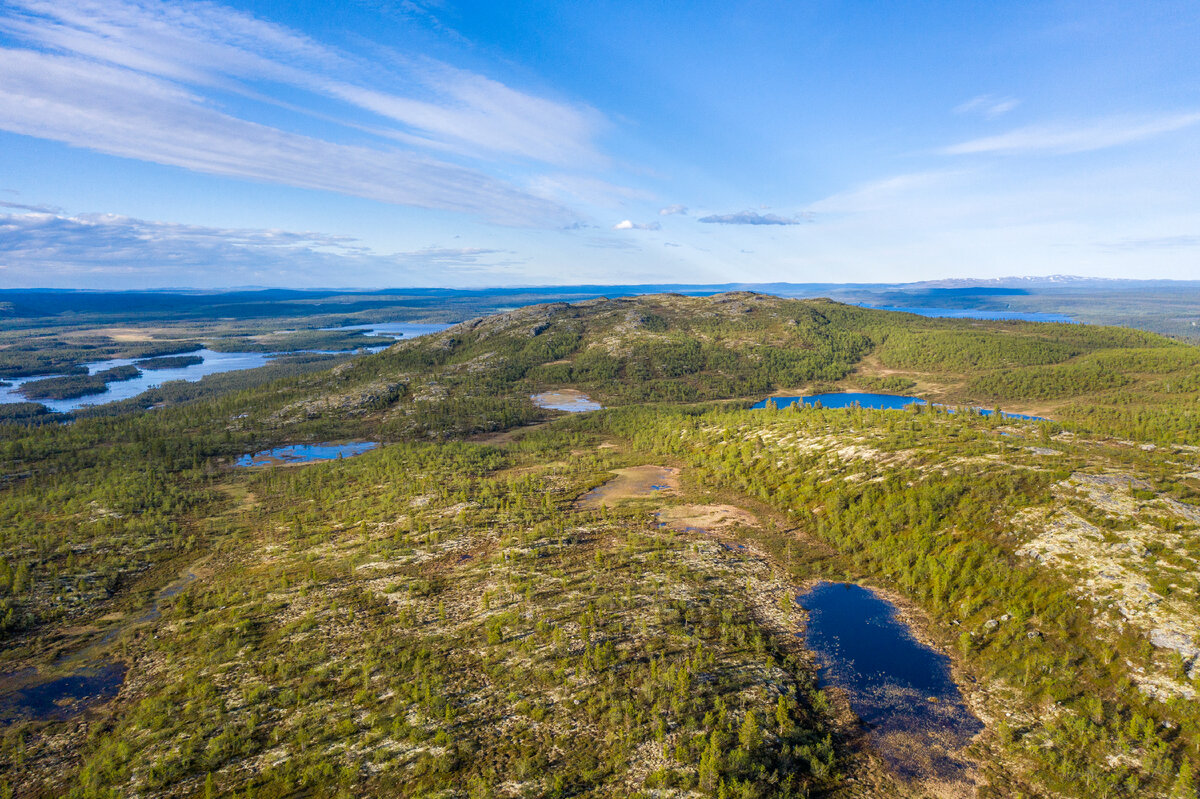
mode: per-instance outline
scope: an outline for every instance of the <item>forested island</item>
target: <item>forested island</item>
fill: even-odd
[[[136,367],[145,370],[155,370],[176,369],[193,365],[197,365],[203,362],[203,357],[198,355],[175,355],[173,356],[162,356],[144,359],[136,362]]]
[[[82,410],[60,425],[23,408],[0,426],[0,796],[329,796],[1096,797],[1196,798],[1200,725],[1200,347],[1145,330],[1076,324],[931,318],[831,302],[728,291],[701,298],[668,293],[541,304],[477,317],[365,356],[310,354],[200,384],[156,390],[150,400]],[[805,636],[810,615],[796,598],[825,583],[854,583],[887,602],[916,642],[943,658],[971,732],[963,742],[911,731],[883,739],[858,715],[852,692],[830,681]],[[899,393],[926,401],[897,410],[750,407],[765,398],[854,391]],[[287,444],[379,443],[324,462],[238,466],[241,457]],[[534,394],[583,396],[603,408],[575,414],[534,404]]]
[[[24,383],[19,390],[24,397],[32,400],[55,399],[66,399],[102,393],[106,390],[109,383],[135,379],[141,375],[140,368],[132,365],[122,365],[87,374],[45,378]]]

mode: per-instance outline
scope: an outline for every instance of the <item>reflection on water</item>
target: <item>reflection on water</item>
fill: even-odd
[[[105,391],[69,399],[37,401],[54,411],[68,413],[89,405],[97,405],[131,398],[170,381],[196,382],[208,375],[261,367],[269,363],[272,358],[292,353],[274,352],[216,352],[206,348],[186,353],[203,359],[200,363],[164,369],[144,369],[139,377],[125,381],[109,383]],[[367,330],[386,336],[409,339],[443,330],[450,326],[443,324],[380,323],[329,329],[338,330]],[[42,374],[30,377],[6,378],[0,376],[0,380],[12,384],[0,389],[0,403],[30,402],[18,390],[23,384],[57,375]],[[85,364],[89,374],[124,365],[138,366],[139,359],[111,359]],[[364,347],[373,353],[383,349],[388,345]]]
[[[260,367],[268,363],[275,353],[223,353],[202,349],[188,354],[202,357],[202,363],[165,369],[143,370],[140,376],[131,380],[109,383],[105,391],[71,399],[38,401],[54,411],[66,413],[83,407],[128,399],[170,381],[179,380],[194,382],[208,375]],[[39,375],[34,377],[10,378],[11,387],[0,388],[0,403],[29,402],[17,389],[28,382],[45,379],[48,375]],[[137,359],[111,359],[86,364],[90,375],[117,366],[137,365]]]
[[[361,442],[306,444],[289,445],[240,456],[234,465],[242,467],[305,463],[351,457],[362,454],[380,446],[377,442]]]
[[[389,323],[385,322],[343,326],[331,328],[325,330],[363,330],[370,336],[386,336],[398,339],[409,339],[433,333],[441,332],[451,326],[450,324]]]
[[[80,668],[66,675],[48,680],[39,680],[37,669],[29,669],[0,677],[0,684],[15,684],[23,686],[0,695],[0,725],[6,725],[21,719],[46,720],[62,720],[72,717],[93,704],[110,700],[116,697],[124,680],[127,668],[124,663],[114,661]]]
[[[868,728],[871,744],[895,772],[908,779],[968,780],[967,765],[959,753],[984,726],[967,708],[951,675],[949,658],[917,641],[897,614],[895,606],[868,590],[854,584],[822,583],[797,599],[808,612],[806,643],[819,657],[821,681],[846,690],[852,709]]]
[[[844,392],[842,393],[827,393],[808,396],[787,396],[769,397],[752,405],[750,409],[787,408],[797,404],[807,407],[818,407],[836,409],[856,407],[878,410],[900,410],[915,405],[926,405],[927,401],[916,397],[888,394],[857,392]],[[1004,418],[1034,421],[1046,421],[1043,417],[1000,411]],[[981,416],[989,416],[994,413],[994,409],[982,408],[970,409]],[[946,409],[955,413],[955,408],[935,403],[935,407]]]
[[[846,408],[856,406],[866,408],[884,410],[899,410],[914,404],[925,404],[925,401],[919,398],[887,394],[846,392],[848,393],[828,393],[809,396],[771,397],[754,404],[751,409],[765,409],[769,404],[779,408],[786,408],[796,404],[811,407],[820,406],[826,408]]]

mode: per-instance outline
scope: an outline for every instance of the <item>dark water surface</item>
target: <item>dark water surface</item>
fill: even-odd
[[[107,701],[116,697],[124,680],[127,668],[123,662],[115,661],[81,668],[63,676],[47,680],[40,679],[35,669],[4,676],[4,682],[23,683],[22,687],[0,695],[0,725],[6,725],[21,719],[48,720],[62,720],[72,717],[91,705]]]
[[[104,649],[121,634],[138,625],[158,619],[161,615],[163,602],[173,598],[198,578],[190,568],[177,579],[159,591],[150,607],[138,616],[115,625],[94,643],[56,662],[54,669],[62,673],[58,676],[47,676],[34,667],[0,675],[0,727],[21,720],[63,720],[78,714],[90,706],[109,701],[117,696],[127,674],[127,666],[124,662],[106,659]]]
[[[358,442],[289,445],[240,456],[234,465],[241,467],[297,463],[305,463],[358,456],[378,447],[378,442]]]
[[[868,729],[870,743],[895,772],[908,779],[967,780],[967,765],[958,754],[984,726],[969,712],[951,675],[949,658],[917,641],[889,602],[859,585],[823,582],[797,599],[808,612],[806,643],[819,659],[821,683],[846,690],[851,707]]]

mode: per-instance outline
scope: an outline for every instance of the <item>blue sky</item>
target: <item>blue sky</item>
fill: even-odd
[[[1200,8],[1193,2],[1129,2],[461,3],[445,0],[202,3],[135,0],[0,0],[0,285],[9,287],[442,286],[665,282],[891,282],[958,277],[1065,274],[1138,278],[1200,279]]]

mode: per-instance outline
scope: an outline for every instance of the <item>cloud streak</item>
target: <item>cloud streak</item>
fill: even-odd
[[[183,2],[9,0],[0,14],[0,31],[29,47],[0,48],[0,129],[109,154],[224,176],[341,193],[390,203],[473,214],[500,224],[556,227],[578,218],[552,193],[513,183],[513,166],[591,169],[609,165],[592,141],[608,122],[591,107],[536,97],[491,79],[429,59],[407,58],[393,52],[370,62],[336,50],[288,28],[213,3]],[[323,122],[321,137],[257,122],[253,104],[278,106]],[[224,109],[229,96],[251,101],[239,116]],[[558,176],[559,184],[573,177],[580,186],[590,179],[580,176]],[[330,100],[344,109],[329,112]]]
[[[1013,110],[1020,104],[1020,100],[1010,97],[997,97],[989,94],[985,94],[973,98],[961,104],[954,109],[955,114],[964,114],[977,115],[992,119],[1003,115]]]
[[[1180,235],[1127,239],[1120,241],[1107,243],[1100,245],[1102,249],[1113,251],[1131,251],[1165,249],[1194,248],[1200,247],[1200,234],[1181,234]]]
[[[188,85],[259,95],[246,82],[282,84],[337,100],[401,126],[401,130],[385,131],[409,142],[474,156],[486,153],[503,154],[556,165],[604,162],[590,140],[606,124],[602,116],[589,106],[557,102],[518,91],[499,82],[428,59],[393,58],[398,70],[369,64],[280,25],[212,3],[75,0],[68,3],[44,0],[9,0],[18,13],[0,19],[0,29],[39,48],[90,59]]]
[[[537,197],[474,170],[410,152],[335,143],[247,121],[216,111],[203,99],[174,84],[117,67],[93,65],[78,59],[21,50],[0,50],[0,127],[12,132],[57,141],[77,147],[201,172],[335,192],[391,203],[475,214],[497,223],[515,225],[568,222],[572,214],[554,202]]]
[[[762,214],[748,210],[739,212],[701,217],[697,221],[703,223],[733,225],[756,225],[760,226],[781,225],[797,225],[802,224],[802,220],[794,217],[784,217],[774,214]]]
[[[161,222],[108,214],[0,214],[0,251],[5,252],[0,277],[7,285],[111,287],[182,286],[205,288],[240,284],[328,286],[333,274],[341,285],[376,286],[391,285],[436,285],[467,281],[477,272],[513,264],[511,253],[497,249],[433,247],[382,255],[373,252],[353,238],[320,233],[264,229],[219,228]]]
[[[1106,119],[1078,126],[1054,125],[1028,126],[1002,134],[975,139],[944,148],[942,152],[949,155],[1041,153],[1052,154],[1068,154],[1100,150],[1140,141],[1187,128],[1200,123],[1200,112],[1189,112],[1155,117]]]
[[[619,222],[613,225],[612,229],[620,231],[627,230],[655,231],[661,229],[661,225],[657,222],[643,223],[636,223],[628,219]]]

